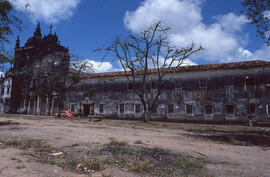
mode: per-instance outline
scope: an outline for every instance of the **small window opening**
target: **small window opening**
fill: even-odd
[[[100,114],[104,113],[104,104],[100,104],[99,107],[99,112]]]
[[[205,114],[213,114],[213,105],[205,105]]]
[[[3,86],[1,90],[1,95],[4,95],[4,90],[5,90]]]
[[[186,114],[192,114],[193,111],[191,110],[193,109],[191,104],[187,104],[186,107]]]
[[[71,105],[71,112],[74,112],[75,110],[75,105]]]
[[[207,80],[200,80],[200,87],[203,88],[207,87]]]
[[[246,85],[249,86],[254,86],[255,84],[255,78],[251,77],[247,77],[246,81]]]
[[[124,113],[124,104],[120,104],[119,109],[119,113]]]
[[[175,105],[172,104],[168,105],[168,113],[174,113],[174,106]]]
[[[33,82],[33,89],[37,88],[36,87],[36,79],[34,79]]]
[[[254,114],[255,112],[255,104],[254,103],[250,103],[248,106],[248,113],[250,114]]]
[[[133,90],[133,83],[128,83],[128,90]]]
[[[156,85],[154,81],[152,81],[151,86],[152,89],[155,89],[156,87]]]
[[[226,105],[226,113],[229,114],[234,114],[234,105]]]
[[[135,107],[135,113],[141,113],[141,105],[140,104],[136,104]]]

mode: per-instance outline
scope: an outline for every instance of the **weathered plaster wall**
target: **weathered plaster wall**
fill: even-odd
[[[258,68],[222,70],[195,72],[187,72],[168,75],[167,78],[170,78],[162,92],[158,100],[156,113],[153,116],[180,119],[210,119],[225,120],[223,119],[236,120],[245,119],[249,116],[256,116],[260,118],[265,118],[269,117],[268,110],[268,104],[270,104],[270,89],[267,85],[270,81],[270,67],[258,67]],[[128,89],[128,83],[126,77],[107,77],[91,78],[85,79],[75,87],[69,94],[66,104],[70,109],[73,104],[75,111],[84,110],[86,114],[91,113],[86,106],[91,104],[91,109],[94,108],[93,112],[108,115],[122,117],[138,117],[141,115],[135,112],[135,104],[141,104],[139,99],[135,93]],[[150,99],[157,90],[151,88],[151,83],[149,83],[147,95]],[[250,104],[254,104],[254,113],[248,113],[248,108]],[[168,106],[173,106],[173,113],[168,113]],[[191,112],[187,113],[187,105],[192,105]],[[124,113],[119,109],[124,104]],[[212,112],[207,112],[207,106],[211,108]],[[142,104],[140,107],[142,114],[143,110]],[[233,110],[228,110],[233,106]],[[152,80],[155,81],[154,75]],[[139,82],[136,87],[139,87]],[[252,80],[254,78],[254,85]],[[232,105],[231,107],[225,105]]]

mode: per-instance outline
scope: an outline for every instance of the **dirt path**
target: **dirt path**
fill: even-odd
[[[132,146],[137,141],[142,141],[142,146],[151,147],[158,147],[171,150],[177,152],[189,154],[198,157],[203,157],[208,159],[208,163],[207,167],[217,176],[243,176],[248,177],[261,176],[270,177],[270,148],[266,149],[256,146],[243,146],[224,144],[198,139],[186,135],[195,134],[182,130],[178,130],[147,128],[135,128],[130,121],[130,127],[110,126],[105,121],[97,123],[88,122],[87,120],[79,120],[69,121],[71,120],[41,119],[5,118],[0,117],[0,122],[4,122],[11,121],[10,124],[0,126],[0,138],[23,137],[41,139],[57,148],[61,148],[68,151],[70,147],[76,145],[76,149],[77,153],[93,150],[98,146],[102,144],[108,143],[110,138],[114,138],[121,141],[125,141]],[[7,149],[0,149],[0,175],[7,176],[16,176],[20,169],[16,169],[12,172],[6,168],[6,161],[12,162],[11,158],[18,153],[17,150],[11,150],[10,155],[6,153]],[[57,167],[52,168],[57,168],[58,176],[62,173],[68,176],[76,176],[62,170]],[[42,170],[38,172],[43,176],[48,175],[45,165]],[[39,164],[30,164],[24,166],[35,167]],[[2,158],[2,155],[7,156]],[[29,171],[29,176],[32,176]]]

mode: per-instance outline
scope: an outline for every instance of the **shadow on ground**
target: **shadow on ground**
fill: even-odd
[[[19,125],[19,123],[10,121],[1,121],[0,124],[0,126],[15,125]]]
[[[195,133],[193,134],[184,134],[187,136],[200,139],[213,141],[221,143],[236,145],[249,146],[255,146],[270,147],[270,135],[268,134],[251,133],[245,132],[229,132],[209,131],[202,131],[204,132],[198,131],[189,131]]]

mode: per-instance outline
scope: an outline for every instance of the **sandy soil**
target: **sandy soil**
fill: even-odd
[[[181,130],[173,130],[164,128],[160,129],[152,128],[140,128],[132,126],[133,121],[130,121],[130,127],[122,126],[112,126],[114,120],[106,120],[96,123],[85,120],[63,120],[47,118],[40,119],[12,118],[8,118],[0,117],[0,122],[4,122],[11,121],[11,124],[3,125],[0,126],[0,134],[1,138],[23,137],[39,139],[43,140],[57,148],[63,149],[63,151],[73,151],[73,153],[81,153],[93,150],[101,145],[109,142],[111,137],[121,141],[125,141],[134,146],[136,141],[141,141],[144,143],[140,146],[153,147],[158,147],[181,153],[189,154],[193,156],[207,158],[207,168],[217,176],[229,177],[234,176],[253,177],[255,176],[270,177],[270,148],[264,148],[257,146],[243,146],[219,143],[213,141],[200,139],[187,136],[189,134],[197,134]],[[39,164],[27,157],[20,155],[21,150],[1,147],[0,150],[0,176],[45,176],[82,176],[60,168],[55,166]],[[135,176],[135,174],[125,172],[115,169],[111,169],[107,172],[115,176]],[[78,144],[78,146],[71,148],[73,144]],[[91,176],[100,176],[100,174],[94,174]]]

